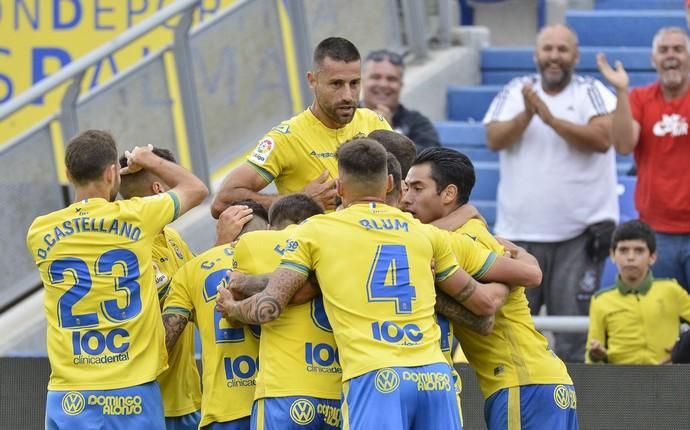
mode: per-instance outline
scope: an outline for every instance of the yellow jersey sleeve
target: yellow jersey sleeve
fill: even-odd
[[[459,266],[456,258],[444,232],[428,224],[429,235],[432,240],[435,266],[435,280],[438,282],[445,280],[458,270]]]
[[[287,269],[295,271],[307,276],[315,267],[315,259],[312,253],[312,244],[315,236],[314,233],[313,223],[307,222],[294,229],[292,237],[289,241],[292,245],[290,250],[283,255],[279,268]]]
[[[247,161],[268,183],[273,182],[285,170],[290,166],[294,159],[294,150],[286,134],[279,132],[274,129],[265,135],[259,142]],[[286,123],[277,127],[283,126],[288,127]]]
[[[190,282],[189,268],[186,264],[177,272],[170,285],[168,296],[165,302],[164,314],[176,314],[184,317],[191,321],[194,308],[193,302],[188,285],[193,285],[193,282]]]
[[[143,197],[137,197],[130,199],[124,201],[135,211],[139,213],[142,220],[147,223],[153,223],[157,221],[161,230],[168,224],[176,220],[180,214],[180,203],[179,198],[176,193],[172,191],[151,196]]]
[[[473,277],[477,279],[481,279],[496,260],[496,253],[479,245],[467,235],[456,233],[448,233],[449,241],[460,266]]]

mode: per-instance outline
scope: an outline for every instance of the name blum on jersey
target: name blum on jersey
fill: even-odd
[[[74,358],[72,364],[79,365],[99,365],[115,363],[129,360],[128,348],[130,344],[128,341],[129,337],[129,333],[124,328],[116,328],[105,334],[98,330],[89,330],[85,332],[75,331],[72,332],[72,342]]]
[[[306,369],[308,372],[329,373],[342,373],[339,361],[339,357],[337,349],[332,345],[325,343],[320,343],[314,344],[310,342],[305,342],[305,357]]]
[[[275,144],[274,140],[270,137],[266,136],[257,146],[251,155],[250,160],[258,164],[263,165],[267,160],[270,155],[275,148]]]
[[[258,357],[253,357],[246,355],[241,355],[234,358],[230,357],[224,357],[224,368],[226,376],[226,386],[229,388],[255,386],[256,382],[255,379],[259,364]]]
[[[360,219],[359,224],[368,230],[403,230],[407,232],[409,231],[409,227],[407,222],[396,219]]]
[[[47,258],[49,251],[63,238],[76,234],[90,232],[95,232],[111,234],[125,237],[133,241],[138,241],[141,235],[141,231],[140,227],[130,223],[116,219],[93,218],[85,217],[80,217],[65,221],[60,225],[53,226],[52,232],[46,233],[43,237],[46,247],[37,249],[36,254],[41,259]]]

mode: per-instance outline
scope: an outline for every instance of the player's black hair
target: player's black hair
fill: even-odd
[[[113,137],[109,132],[101,130],[88,130],[81,133],[72,139],[67,146],[65,154],[65,165],[70,177],[76,184],[83,185],[99,178],[107,167],[118,162],[117,146]]]
[[[360,60],[361,58],[358,50],[353,43],[346,39],[341,37],[328,37],[320,42],[314,51],[313,62],[315,66],[321,66],[326,57],[336,61],[342,61],[347,63]]]
[[[395,156],[400,165],[402,178],[405,178],[417,154],[416,146],[411,139],[404,135],[394,131],[381,129],[379,130],[375,130],[369,133],[368,137],[377,141],[382,144],[387,151]]]
[[[311,216],[324,213],[323,207],[313,199],[305,194],[299,193],[284,196],[275,201],[271,206],[268,212],[268,218],[271,226],[276,226],[284,224],[298,224]]]
[[[648,224],[643,221],[637,219],[625,222],[616,227],[612,235],[611,250],[615,250],[619,241],[634,240],[641,240],[645,242],[650,252],[653,253],[656,251],[656,240],[654,232]]]
[[[121,176],[121,182],[119,192],[123,198],[127,199],[135,197],[145,197],[153,194],[152,185],[154,181],[164,182],[158,176],[147,170],[143,169],[133,173]],[[175,157],[170,150],[162,148],[155,148],[151,151],[156,155],[170,162],[176,163]],[[123,154],[119,160],[120,167],[127,167],[127,158]]]
[[[163,148],[154,147],[152,151],[154,154],[170,162],[177,163],[177,162],[173,154],[170,150]],[[119,164],[121,168],[127,167],[127,160],[124,154],[119,158]]]
[[[431,170],[431,175],[436,184],[437,193],[441,193],[447,186],[451,184],[455,185],[458,189],[457,201],[458,205],[462,205],[468,202],[473,188],[476,181],[474,167],[471,161],[466,155],[454,150],[447,148],[438,148],[437,147],[424,149],[414,160],[413,165],[420,165],[425,163],[429,163]]]

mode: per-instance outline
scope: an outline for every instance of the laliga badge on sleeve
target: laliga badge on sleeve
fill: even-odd
[[[258,164],[263,165],[267,160],[269,156],[275,147],[275,142],[271,137],[265,136],[260,142],[252,154],[250,160]]]

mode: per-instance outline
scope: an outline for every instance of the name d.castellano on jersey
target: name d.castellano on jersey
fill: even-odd
[[[141,233],[140,227],[130,223],[116,219],[95,218],[85,217],[79,217],[67,220],[60,225],[53,226],[51,231],[42,236],[46,246],[45,248],[38,248],[36,251],[37,256],[41,259],[47,258],[49,252],[61,239],[75,234],[93,232],[111,234],[125,237],[133,241],[139,240]]]

